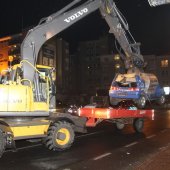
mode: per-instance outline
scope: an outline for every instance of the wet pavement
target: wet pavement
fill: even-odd
[[[145,169],[150,170],[170,170],[170,145],[163,147],[156,153],[151,155],[143,162],[139,165],[135,167],[134,166],[134,170],[147,170]]]
[[[68,150],[63,152],[52,152],[45,148],[42,144],[38,143],[24,143],[24,141],[17,142],[17,146],[18,150],[17,152],[6,151],[3,156],[0,160],[0,170],[43,170],[89,170],[143,170],[147,169],[162,170],[170,170],[169,166],[170,164],[170,111],[165,109],[155,111],[155,121],[147,120],[145,122],[143,133],[138,134],[134,132],[133,128],[129,125],[121,131],[116,130],[113,124],[109,123],[104,124],[95,128],[89,129],[89,133],[83,135],[77,136],[76,140],[72,147]]]

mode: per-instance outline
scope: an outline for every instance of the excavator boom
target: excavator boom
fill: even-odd
[[[27,79],[34,83],[36,100],[40,102],[39,93],[39,87],[38,76],[33,68],[33,66],[35,67],[37,60],[39,51],[42,45],[49,39],[53,37],[59,33],[85,17],[96,10],[100,10],[101,14],[106,21],[110,29],[110,33],[113,33],[120,45],[123,50],[125,55],[122,55],[122,59],[123,59],[125,63],[126,69],[132,67],[141,69],[144,64],[143,57],[140,53],[140,49],[138,45],[130,34],[129,27],[127,23],[121,13],[116,6],[113,0],[89,0],[83,4],[77,5],[83,0],[74,0],[64,8],[46,18],[41,19],[38,25],[29,31],[23,42],[21,46],[21,58],[27,62],[23,62],[23,75],[24,79]],[[77,6],[73,8],[76,4]]]

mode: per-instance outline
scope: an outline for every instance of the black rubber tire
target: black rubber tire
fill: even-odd
[[[116,127],[118,130],[122,130],[125,126],[125,124],[120,122],[116,122]]]
[[[137,101],[137,106],[140,110],[141,109],[145,108],[146,104],[146,97],[145,96],[141,96]]]
[[[47,133],[47,136],[45,140],[45,145],[46,145],[48,149],[55,151],[62,151],[67,149],[71,147],[71,146],[74,141],[75,136],[74,131],[71,124],[65,121],[60,121],[56,122],[51,125],[50,126]],[[58,133],[62,133],[58,131],[62,130],[60,129],[64,129],[69,133],[69,137],[68,142],[63,145],[62,145],[58,143],[57,142],[57,135],[61,135]],[[66,138],[65,135],[64,137]]]
[[[165,104],[165,102],[166,100],[164,95],[162,95],[157,101],[158,104],[161,105]]]
[[[6,144],[5,138],[3,133],[0,129],[0,158],[1,158],[5,150]]]
[[[144,119],[142,118],[136,118],[135,120],[134,118],[133,126],[134,130],[138,133],[141,133],[143,131],[144,123]]]
[[[119,102],[119,101],[111,97],[110,98],[110,103],[112,106],[116,106]]]

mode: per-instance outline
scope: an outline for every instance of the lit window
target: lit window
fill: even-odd
[[[121,67],[119,66],[121,65],[117,64],[115,65],[116,69],[119,69]]]
[[[168,60],[161,60],[161,67],[168,67]]]
[[[114,57],[114,60],[120,60],[120,57],[117,53]]]

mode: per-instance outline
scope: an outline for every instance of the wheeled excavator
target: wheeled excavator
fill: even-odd
[[[124,52],[123,59],[124,59],[126,68],[134,71],[142,69],[144,65],[143,57],[140,53],[140,49],[138,43],[135,42],[129,31],[129,26],[124,20],[114,1],[112,0],[89,0],[83,4],[81,0],[74,0],[62,9],[51,15],[46,18],[41,19],[38,25],[29,30],[21,45],[21,62],[9,69],[4,77],[0,77],[0,157],[6,148],[15,148],[15,141],[22,139],[32,139],[41,138],[43,142],[50,150],[57,151],[68,149],[72,145],[75,136],[75,132],[86,132],[85,126],[86,118],[80,117],[65,113],[56,112],[52,98],[55,98],[55,81],[53,78],[54,69],[48,66],[37,65],[38,54],[41,47],[45,42],[59,33],[98,9],[102,16],[106,21],[110,28],[110,33],[113,33],[122,48]]]

